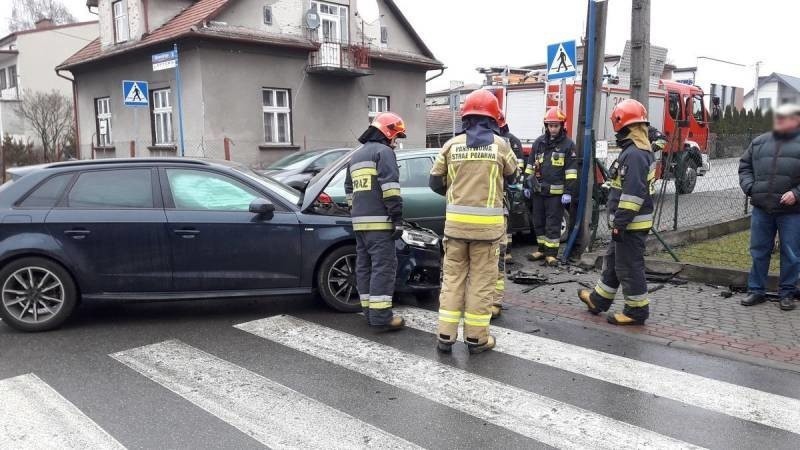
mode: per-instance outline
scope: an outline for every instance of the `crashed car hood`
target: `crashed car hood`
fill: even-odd
[[[301,211],[308,212],[317,198],[328,186],[331,181],[340,170],[348,164],[352,155],[358,148],[352,150],[337,160],[311,179],[307,185],[301,201]]]

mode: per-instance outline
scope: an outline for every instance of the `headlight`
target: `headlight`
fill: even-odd
[[[402,239],[407,245],[419,247],[434,246],[438,245],[438,237],[433,236],[427,233],[416,230],[404,230],[402,235]]]

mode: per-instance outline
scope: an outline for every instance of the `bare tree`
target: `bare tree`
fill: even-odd
[[[44,92],[26,90],[17,108],[19,114],[35,132],[41,142],[43,150],[43,155],[45,162],[53,161],[59,159],[58,151],[67,143],[73,125],[72,104],[69,98],[55,90]]]
[[[42,19],[50,19],[56,24],[76,23],[76,18],[70,12],[61,0],[13,0],[11,15],[8,20],[8,27],[11,32],[34,28],[35,22]]]

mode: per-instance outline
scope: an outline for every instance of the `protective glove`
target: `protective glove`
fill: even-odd
[[[507,186],[509,187],[507,188],[512,191],[521,191],[523,187],[522,184],[515,184]]]
[[[612,229],[611,236],[613,241],[616,242],[623,242],[625,234],[625,230],[624,229],[616,228],[616,227]]]
[[[526,188],[526,189],[523,190],[524,197],[527,199],[530,199],[531,197],[531,190]]]
[[[571,195],[569,194],[563,194],[561,197],[561,201],[562,205],[568,205],[571,203],[572,199]]]
[[[403,234],[404,228],[402,224],[403,223],[394,223],[394,227],[391,236],[392,240],[397,240],[401,238]]]

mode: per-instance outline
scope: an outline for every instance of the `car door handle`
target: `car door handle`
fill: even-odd
[[[91,235],[91,231],[84,229],[69,229],[71,230],[66,230],[65,229],[64,234],[76,240],[80,240],[86,238],[90,233]]]
[[[186,229],[177,229],[173,230],[176,235],[180,236],[185,239],[192,239],[196,237],[196,236],[200,234],[200,231],[196,229],[184,228]]]

